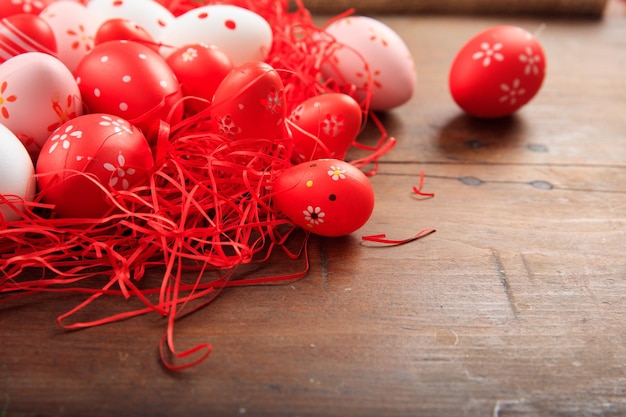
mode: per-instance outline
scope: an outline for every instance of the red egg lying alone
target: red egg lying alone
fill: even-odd
[[[356,138],[360,130],[362,121],[362,111],[358,103],[350,96],[340,93],[328,93],[309,98],[296,107],[288,119],[290,123],[290,131],[293,136],[295,160],[299,162],[325,158],[344,159],[347,152]]]
[[[273,186],[273,200],[275,207],[285,215],[295,224],[313,233],[324,236],[341,236],[349,234],[361,228],[369,219],[374,207],[374,194],[372,186],[367,176],[354,166],[344,161],[336,159],[320,159],[300,164],[287,169],[277,178]]]
[[[483,118],[496,118],[510,115],[526,104],[537,94],[544,80],[546,63],[545,54],[538,40],[524,29],[513,26],[497,26],[484,31],[472,38],[458,53],[453,62],[449,76],[449,85],[452,96],[458,105],[469,114]]]
[[[113,115],[103,114],[90,114],[77,117],[61,125],[48,139],[44,144],[37,163],[36,170],[38,184],[44,202],[55,205],[54,211],[58,217],[75,218],[99,218],[112,208],[112,203],[102,189],[126,190],[145,178],[153,164],[153,157],[147,141],[141,131],[125,120]]]

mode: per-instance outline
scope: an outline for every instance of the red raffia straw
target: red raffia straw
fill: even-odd
[[[391,239],[387,238],[386,234],[378,234],[374,235],[362,236],[362,242],[370,242],[380,244],[379,246],[398,246],[406,244],[425,237],[437,231],[433,228],[427,228],[420,231],[414,235],[408,238],[400,239]]]
[[[291,166],[292,143],[289,137],[273,140],[259,138],[231,141],[208,131],[210,108],[171,127],[164,120],[149,136],[156,138],[154,171],[143,182],[123,191],[108,190],[94,178],[81,173],[100,187],[111,202],[111,210],[98,219],[66,219],[54,217],[53,209],[37,196],[33,202],[16,201],[3,195],[0,203],[20,214],[20,219],[10,222],[0,221],[0,302],[40,292],[66,292],[86,295],[86,299],[56,319],[63,328],[76,329],[101,325],[149,313],[156,313],[167,318],[167,327],[160,344],[161,359],[168,369],[184,369],[200,363],[211,354],[211,344],[205,343],[180,351],[175,344],[175,321],[209,304],[227,287],[291,282],[305,275],[309,268],[307,250],[308,234],[298,229],[272,207],[271,185],[282,172]],[[278,71],[284,83],[288,113],[306,98],[329,92],[342,92],[360,97],[364,120],[372,120],[381,132],[375,147],[366,147],[355,141],[354,146],[371,153],[351,163],[360,168],[374,164],[368,175],[375,175],[379,158],[391,150],[396,142],[368,108],[372,89],[371,78],[361,87],[346,85],[340,80],[322,80],[322,65],[334,65],[331,57],[337,42],[314,25],[310,14],[299,0],[294,11],[288,11],[288,0],[237,0],[229,3],[247,8],[263,16],[273,28],[274,41],[266,61]],[[305,258],[298,271],[281,275],[244,278],[236,274],[243,265],[269,262],[276,251],[294,261]],[[94,318],[85,310],[103,297],[121,297],[135,302],[122,304],[126,311],[112,312],[104,317]],[[161,0],[174,14],[180,14],[209,1]],[[384,236],[374,240],[384,244]]]

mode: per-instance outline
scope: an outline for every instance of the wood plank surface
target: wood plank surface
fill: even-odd
[[[378,174],[372,178],[377,200],[372,219],[357,233],[343,238],[312,238],[309,244],[310,273],[290,284],[226,289],[212,304],[177,322],[176,341],[180,350],[210,341],[214,349],[209,359],[197,367],[175,374],[162,368],[157,348],[167,323],[158,315],[147,315],[104,326],[73,332],[63,331],[54,321],[84,298],[70,294],[35,295],[0,304],[0,416],[366,416],[626,416],[626,60],[626,18],[619,11],[597,21],[429,16],[382,17],[406,40],[416,59],[419,88],[411,102],[381,117],[399,145],[382,159]],[[539,96],[515,116],[501,121],[481,122],[462,115],[447,91],[447,72],[455,53],[472,34],[503,22],[538,31],[548,59],[548,76]],[[403,246],[375,248],[361,242],[361,236],[382,233],[401,239],[428,227],[438,228],[435,234]],[[303,269],[303,262],[278,258],[253,274],[281,273]],[[96,317],[119,308],[120,299],[104,299],[84,315]],[[421,170],[425,173],[424,191],[436,193],[432,199],[413,196],[411,187],[418,184]]]

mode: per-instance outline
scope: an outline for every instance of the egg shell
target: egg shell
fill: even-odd
[[[283,136],[286,107],[283,84],[279,74],[272,66],[266,63],[257,61],[251,61],[233,69],[222,81],[215,92],[211,109],[211,124],[213,132],[232,140],[251,138],[275,139]]]
[[[27,52],[43,52],[55,56],[57,50],[55,34],[45,20],[34,14],[21,13],[7,17],[0,20],[0,63],[16,55]]]
[[[216,46],[227,54],[236,67],[250,61],[262,61],[266,59],[271,48],[273,39],[272,29],[268,22],[261,16],[247,9],[231,5],[208,5],[195,8],[176,18],[174,22],[163,31],[160,40],[164,46],[160,49],[163,56],[168,57],[174,50],[187,44],[196,43],[202,43]]]
[[[135,42],[122,40],[105,42],[96,46],[90,54],[80,61],[74,73],[81,91],[84,102],[89,111],[116,115],[129,121],[141,129],[147,136],[161,119],[173,125],[182,119],[183,107],[181,101],[183,97],[180,85],[174,74],[163,58],[151,48]]]
[[[143,44],[158,52],[159,50],[159,46],[150,34],[142,27],[133,21],[125,18],[113,18],[103,22],[99,27],[95,35],[94,44],[98,45],[108,41],[117,40],[125,40],[132,41]]]
[[[416,75],[413,57],[409,49],[401,37],[388,26],[376,19],[364,16],[350,16],[335,20],[325,29],[326,33],[332,36],[336,42],[330,61],[321,67],[324,78],[336,80],[340,85],[347,86],[352,85],[357,88],[355,96],[360,103],[367,98],[368,85],[371,85],[371,100],[368,107],[373,110],[386,111],[404,104],[411,98],[416,87]]]
[[[163,30],[174,21],[174,17],[168,9],[154,0],[92,0],[86,5],[89,11],[105,20],[116,18],[121,18],[131,20],[144,29],[155,39],[159,38]]]
[[[29,0],[0,0],[0,18],[6,17],[22,13],[34,14],[36,15],[40,13],[44,8],[54,0],[39,0],[35,1]]]
[[[512,114],[530,101],[538,92],[545,78],[546,60],[544,51],[537,39],[524,29],[514,26],[496,26],[488,29],[474,36],[461,48],[455,57],[449,73],[449,86],[452,97],[461,108],[471,115],[482,118],[497,118]]]
[[[369,219],[373,210],[375,197],[372,186],[367,176],[355,167],[344,161],[333,159],[321,159],[299,164],[287,169],[278,176],[272,187],[274,206],[295,224],[313,233],[324,236],[341,236],[349,234],[361,228]]]
[[[20,214],[18,210],[23,210],[23,205],[19,203],[26,201],[32,201],[36,190],[36,186],[34,174],[35,172],[32,160],[24,146],[18,138],[6,127],[0,124],[0,194],[3,197],[0,201],[0,226],[3,220],[8,222],[20,219]],[[4,203],[5,198],[10,204]]]
[[[9,59],[0,65],[0,122],[20,138],[33,158],[36,158],[43,144],[53,130],[66,121],[82,114],[82,104],[80,92],[72,74],[64,64],[53,56],[39,52],[28,52]]]
[[[153,165],[153,157],[148,143],[142,132],[125,120],[114,115],[94,113],[81,116],[67,122],[58,128],[45,143],[36,166],[37,179],[41,195],[44,202],[55,205],[54,212],[56,216],[74,218],[98,218],[111,209],[112,204],[98,184],[107,189],[126,190],[146,178]]]
[[[299,104],[289,116],[290,130],[294,144],[294,158],[296,162],[302,162],[317,159],[327,158],[344,159],[347,152],[356,138],[360,131],[363,115],[359,105],[351,96],[341,93],[328,93],[312,97]]]
[[[196,113],[208,107],[220,83],[233,70],[233,64],[226,54],[214,45],[198,44],[191,44],[179,48],[167,58],[167,62],[181,84],[184,96],[198,98],[202,100],[192,99],[185,101],[185,108],[191,113]]]
[[[55,35],[57,43],[57,57],[73,72],[77,64],[87,53],[93,49],[95,33],[102,22],[102,18],[92,13],[82,4],[67,0],[53,2],[40,12],[40,17],[48,23]]]

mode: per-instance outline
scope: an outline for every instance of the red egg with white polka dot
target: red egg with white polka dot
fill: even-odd
[[[328,93],[309,98],[296,107],[288,118],[288,126],[293,138],[294,146],[294,159],[298,162],[308,161],[314,159],[328,158],[343,159],[359,133],[362,121],[362,111],[358,103],[350,96],[340,93]]]
[[[233,64],[227,55],[214,45],[196,44],[191,44],[179,48],[167,58],[167,62],[181,84],[183,94],[191,99],[185,101],[185,108],[191,113],[196,113],[205,108],[209,105],[220,83],[233,68]]]
[[[273,67],[266,63],[258,61],[251,61],[233,69],[222,81],[215,92],[211,112],[211,121],[214,132],[219,134],[225,138],[233,140],[249,138],[275,139],[282,136],[285,116],[285,107],[284,86],[279,74]]]
[[[181,101],[183,97],[179,82],[163,58],[149,47],[135,42],[123,41],[110,41],[96,46],[78,65],[75,74],[85,105],[89,112],[109,113],[128,120],[147,134],[161,119],[173,125],[181,120],[183,112]]]
[[[28,52],[43,52],[51,55],[55,55],[57,50],[56,39],[54,33],[48,24],[38,16],[34,14],[23,13],[7,17],[0,20],[0,63],[16,55]]]
[[[122,18],[113,18],[107,20],[100,25],[95,35],[94,44],[97,45],[108,41],[119,40],[125,40],[132,41],[143,44],[158,52],[159,50],[159,45],[145,29],[131,20]]]
[[[60,126],[48,139],[44,144],[37,163],[36,170],[38,185],[44,202],[55,205],[54,212],[56,216],[70,218],[99,218],[114,207],[112,202],[104,190],[127,190],[145,179],[153,165],[153,157],[147,141],[141,132],[127,121],[114,115],[96,113],[77,117]]]
[[[471,115],[482,118],[497,118],[512,114],[526,104],[538,93],[545,76],[546,60],[544,52],[538,40],[526,30],[513,26],[497,26],[484,31],[475,36],[463,46],[454,59],[449,76],[449,86],[452,97],[461,108]]]
[[[313,233],[324,236],[340,236],[349,234],[361,228],[369,219],[374,207],[374,194],[372,186],[367,176],[354,166],[344,161],[333,159],[321,159],[303,163],[287,169],[279,175],[273,186],[273,200],[275,207],[286,216],[295,224]]]

